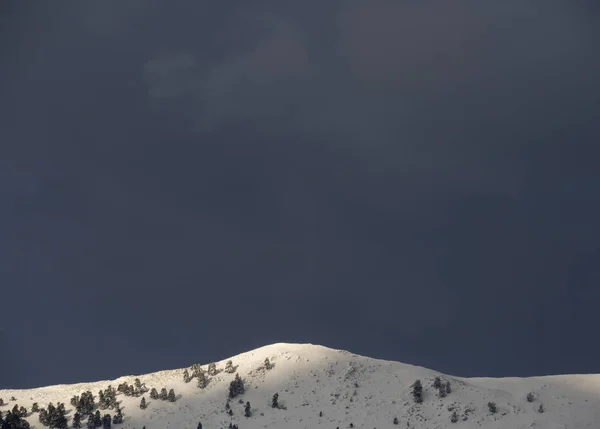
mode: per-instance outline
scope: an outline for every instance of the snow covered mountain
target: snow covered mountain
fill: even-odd
[[[113,425],[114,429],[196,429],[200,421],[204,429],[224,429],[236,424],[240,429],[289,428],[367,428],[509,428],[514,429],[536,427],[547,429],[600,428],[600,375],[571,375],[528,378],[464,378],[448,376],[422,367],[364,357],[347,352],[309,344],[273,344],[216,363],[217,373],[207,372],[208,362],[194,368],[206,379],[206,387],[198,387],[198,376],[184,382],[184,369],[172,370],[137,376],[127,376],[111,381],[52,386],[27,390],[0,390],[4,404],[0,408],[4,417],[17,405],[28,409],[25,418],[33,428],[44,428],[37,413],[30,411],[34,403],[45,409],[50,404],[64,403],[66,416],[71,427],[76,409],[70,403],[72,398],[90,390],[98,401],[100,390],[133,385],[136,377],[149,389],[174,389],[176,402],[151,398],[149,390],[139,396],[121,393],[115,396],[124,415],[123,422]],[[237,374],[241,377],[246,392],[229,400],[230,386]],[[415,402],[414,383],[420,379],[422,386],[422,403]],[[224,371],[228,360],[232,360],[233,372]],[[101,414],[115,414],[115,409],[106,408]],[[250,403],[250,417],[245,416],[246,402]],[[278,393],[278,407],[273,407],[273,396]],[[142,395],[148,408],[140,409]],[[87,428],[87,417],[82,417],[82,428]],[[450,383],[450,392],[444,395],[446,383]],[[188,373],[193,374],[193,368],[187,368]]]

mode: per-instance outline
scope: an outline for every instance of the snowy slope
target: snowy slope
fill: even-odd
[[[196,429],[198,422],[202,422],[203,429],[226,428],[233,422],[241,429],[286,428],[349,428],[352,423],[354,428],[509,428],[514,429],[536,427],[545,429],[566,428],[600,428],[600,375],[572,375],[529,378],[469,379],[447,376],[425,368],[363,357],[346,352],[308,344],[274,344],[232,357],[233,365],[245,383],[246,393],[230,401],[234,416],[226,414],[225,406],[229,385],[236,375],[222,371],[228,358],[217,363],[218,375],[209,378],[209,384],[203,389],[197,388],[195,378],[189,384],[183,381],[183,368],[138,376],[147,387],[174,389],[179,398],[174,403],[150,399],[148,393],[144,395],[150,406],[144,410],[139,408],[140,398],[117,395],[125,416],[123,424],[112,426],[116,429],[146,428],[151,429]],[[71,418],[75,410],[68,404],[71,397],[90,389],[96,397],[99,390],[111,385],[115,387],[124,382],[132,384],[135,376],[127,376],[111,381],[53,386],[28,390],[0,390],[0,397],[6,402],[0,409],[5,414],[17,404],[30,408],[35,401],[43,408],[50,402],[64,402],[67,409],[67,417]],[[444,399],[439,397],[432,385],[435,375],[451,382],[452,390]],[[416,379],[422,380],[424,401],[420,405],[414,402],[410,387]],[[43,429],[36,414],[29,413],[26,418],[33,427]],[[277,391],[283,410],[270,407],[271,399]],[[497,404],[498,412],[491,415],[487,405],[490,400]],[[246,401],[251,403],[252,417],[243,416]],[[460,420],[454,424],[450,421],[451,410],[456,411]],[[525,398],[528,392],[535,392],[535,400],[531,403]],[[265,357],[274,365],[268,370],[264,368]],[[537,412],[542,403],[546,412]],[[392,423],[395,417],[399,420],[397,426]],[[8,401],[13,395],[17,401]]]

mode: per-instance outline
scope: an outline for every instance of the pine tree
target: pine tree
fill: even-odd
[[[393,422],[394,425],[397,425],[399,422],[397,417],[394,417]]]
[[[159,395],[159,399],[163,400],[167,400],[168,398],[168,394],[167,389],[163,387]]]
[[[135,388],[139,390],[140,391],[144,391],[143,386],[140,379],[139,378],[135,378],[134,383]]]
[[[99,400],[98,405],[101,410],[103,410],[107,408],[106,400],[105,397],[104,392],[101,390],[100,389],[98,396]]]
[[[422,385],[420,380],[416,380],[412,386],[412,394],[415,402],[417,403],[421,403],[423,402],[422,393]]]
[[[0,398],[0,406],[4,406],[4,402],[3,398]]]
[[[439,376],[436,376],[434,379],[433,386],[435,389],[439,389],[441,386],[442,385],[441,380]]]
[[[175,402],[176,400],[176,396],[174,390],[175,389],[170,389],[168,395],[168,401],[171,402]]]
[[[73,420],[72,427],[75,429],[80,429],[81,427],[81,414],[77,412],[73,415]]]
[[[207,384],[207,380],[203,372],[198,372],[197,375],[197,387],[201,389],[203,389],[205,388]]]
[[[229,398],[233,398],[244,393],[245,391],[243,380],[240,378],[239,374],[236,374],[235,379],[230,383],[229,392]]]
[[[451,422],[454,423],[458,422],[458,415],[456,411],[453,411],[452,415],[451,416]]]
[[[200,421],[197,426],[197,429],[202,429],[202,425]]]
[[[113,418],[113,424],[119,424],[123,423],[123,416],[122,411],[119,407],[117,410],[117,412]]]
[[[109,414],[105,414],[102,420],[102,423],[103,429],[111,429],[112,420],[112,416]]]
[[[39,404],[36,402],[35,401],[32,405],[31,411],[34,413],[40,412],[39,411]]]
[[[210,376],[214,376],[217,375],[216,364],[213,362],[211,362],[208,366],[208,373]]]
[[[159,399],[159,395],[156,389],[157,388],[152,388],[150,392],[150,398],[155,400],[158,399]]]
[[[446,385],[444,384],[440,384],[438,392],[439,397],[442,398],[446,397],[447,396]]]
[[[270,370],[272,366],[271,365],[270,361],[268,357],[266,357],[264,361],[264,365],[265,369]]]
[[[102,419],[101,414],[99,410],[98,409],[94,415],[94,424],[96,428],[101,427],[102,425]]]
[[[538,407],[538,412],[540,413],[544,413],[545,409],[544,410],[543,404],[540,404],[539,409]]]
[[[251,415],[251,407],[249,402],[246,402],[245,409],[245,417],[250,417]]]
[[[526,397],[527,401],[531,403],[532,402],[534,401],[535,397],[533,393],[534,392],[529,392]]]
[[[44,408],[43,408],[39,411],[38,418],[39,420],[42,425],[47,426],[49,425],[49,416],[47,410]]]
[[[185,383],[189,383],[191,380],[191,378],[188,370],[186,368],[183,373],[183,379]]]
[[[93,415],[91,415],[88,417],[87,424],[87,429],[95,429],[95,420]]]
[[[489,411],[493,414],[497,412],[497,408],[495,403],[493,402],[488,402],[488,407]]]
[[[445,386],[446,393],[449,394],[452,392],[450,381],[446,381]]]
[[[271,404],[272,408],[279,408],[278,397],[279,397],[278,393],[275,393],[272,398],[272,400]]]
[[[229,373],[233,373],[235,370],[234,368],[231,360],[226,361],[225,372]]]
[[[143,410],[147,408],[147,404],[145,398],[146,397],[142,397],[139,407]]]

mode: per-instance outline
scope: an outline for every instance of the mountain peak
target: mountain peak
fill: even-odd
[[[89,390],[99,400],[99,392],[111,386],[120,390],[115,400],[124,413],[123,422],[115,424],[114,429],[172,429],[195,429],[200,421],[204,428],[225,428],[235,424],[241,429],[289,428],[391,428],[396,425],[421,428],[472,427],[506,428],[540,426],[547,428],[561,428],[596,427],[600,421],[600,377],[592,375],[555,376],[528,378],[481,378],[469,379],[445,375],[426,368],[395,362],[374,359],[314,344],[277,343],[264,346],[214,363],[214,368],[209,368],[209,361],[189,367],[136,376],[123,376],[115,380],[55,386],[25,390],[0,390],[5,405],[0,407],[3,412],[13,409],[15,405],[27,409],[26,421],[35,428],[44,429],[38,414],[30,412],[34,402],[43,408],[52,403],[70,404],[72,399]],[[150,397],[151,388],[164,394],[173,388],[172,401]],[[76,410],[73,405],[65,405],[70,425]],[[243,384],[243,392],[228,401],[231,389],[237,393]],[[115,414],[108,405],[101,413]],[[139,408],[142,396],[147,407]],[[231,387],[238,376],[240,385]],[[277,407],[271,406],[277,393]],[[186,371],[191,379],[184,379]]]

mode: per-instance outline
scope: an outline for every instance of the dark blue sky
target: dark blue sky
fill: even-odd
[[[272,342],[312,342],[371,356],[423,365],[458,376],[496,376],[600,372],[600,346],[597,341],[600,270],[600,77],[598,8],[591,2],[483,2],[472,0],[431,3],[386,0],[316,1],[205,1],[116,0],[99,2],[3,2],[0,25],[0,389],[103,379],[212,361]]]

